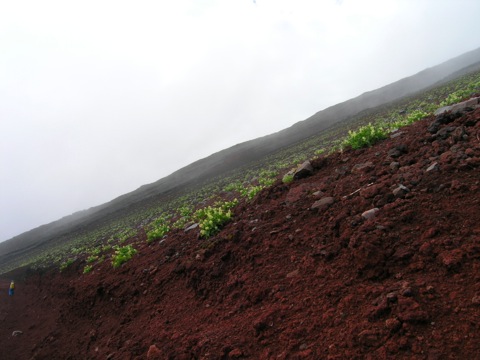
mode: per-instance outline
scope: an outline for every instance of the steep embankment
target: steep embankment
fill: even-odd
[[[143,237],[130,240],[139,243],[139,254],[115,271],[107,260],[90,274],[82,275],[84,263],[78,262],[61,275],[56,268],[46,273],[17,274],[17,293],[12,299],[0,295],[0,345],[3,359],[231,359],[238,358],[261,359],[393,359],[476,359],[480,351],[480,108],[457,114],[446,114],[420,121],[371,148],[335,154],[313,161],[313,174],[288,185],[279,182],[261,193],[253,202],[240,204],[235,210],[234,220],[211,240],[199,240],[196,232],[173,231],[165,240],[148,245]],[[16,329],[24,333],[13,338]]]

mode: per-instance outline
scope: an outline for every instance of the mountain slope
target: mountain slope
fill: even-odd
[[[114,270],[108,260],[98,264],[90,274],[81,274],[87,259],[79,259],[62,274],[56,269],[25,274],[21,269],[0,280],[3,293],[12,275],[18,282],[14,298],[0,297],[0,345],[5,359],[89,358],[112,359],[438,359],[446,358],[475,359],[480,352],[480,226],[478,222],[480,205],[480,107],[421,120],[370,148],[335,153],[312,161],[313,174],[287,185],[279,182],[261,192],[252,202],[242,202],[234,211],[234,218],[219,234],[208,240],[198,239],[198,231],[173,231],[163,240],[148,244],[144,232],[128,240],[140,250],[133,259]],[[11,336],[15,330],[23,331],[20,336]]]
[[[333,125],[341,122],[358,113],[392,101],[440,82],[453,73],[459,75],[467,69],[477,68],[480,58],[480,48],[479,48],[412,76],[381,88],[361,95],[355,98],[328,108],[317,113],[311,117],[277,133],[236,145],[232,147],[195,162],[154,183],[143,186],[132,192],[119,197],[107,203],[73,215],[17,236],[10,240],[0,244],[0,262],[6,262],[12,252],[18,255],[25,254],[47,241],[67,236],[71,232],[108,217],[113,217],[117,213],[151,199],[166,196],[185,187],[195,185],[262,158],[274,152],[308,138],[314,134],[322,131]]]

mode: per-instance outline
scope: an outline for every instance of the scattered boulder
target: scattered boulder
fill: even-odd
[[[197,223],[193,223],[195,224],[190,225],[187,227],[186,227],[184,231],[187,232],[188,232],[197,228],[198,228],[199,224]]]
[[[310,161],[307,160],[297,168],[294,174],[294,179],[301,179],[312,175],[313,173],[313,167],[310,162]]]
[[[161,352],[156,345],[151,345],[147,353],[147,359],[150,360],[159,360],[164,358]]]
[[[397,198],[401,198],[405,197],[406,194],[410,192],[410,190],[406,187],[404,185],[400,184],[398,187],[393,190],[393,195]]]
[[[440,170],[439,169],[439,167],[438,162],[435,162],[431,164],[426,170],[426,172],[431,172]]]
[[[396,161],[392,162],[391,162],[389,166],[392,171],[397,171],[400,167],[400,163],[398,162],[394,162]]]
[[[372,218],[376,216],[376,214],[379,210],[379,208],[375,208],[368,210],[362,213],[362,217],[367,220]]]
[[[432,123],[428,126],[427,131],[432,134],[436,134],[440,129],[442,125],[451,123],[452,122],[456,119],[462,115],[458,113],[446,112],[442,112],[444,113],[439,114]]]
[[[408,152],[407,146],[402,144],[403,145],[399,145],[392,148],[388,151],[388,156],[392,158],[397,158]]]
[[[333,197],[325,197],[317,201],[312,205],[311,209],[313,210],[315,209],[321,211],[319,210],[324,210],[331,206],[335,201]]]
[[[374,165],[373,163],[369,161],[369,162],[358,164],[355,165],[352,169],[352,173],[367,173],[374,169]]]
[[[229,358],[239,358],[244,356],[243,351],[237,348],[236,348],[232,350],[228,353]]]

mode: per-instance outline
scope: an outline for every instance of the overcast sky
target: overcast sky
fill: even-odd
[[[0,241],[77,211],[101,204],[148,183],[153,182],[194,161],[241,142],[279,131],[327,107],[413,74],[480,46],[478,23],[480,1],[476,0],[342,0],[276,0],[68,1],[43,1],[0,0]]]

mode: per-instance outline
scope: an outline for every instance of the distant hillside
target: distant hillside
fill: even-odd
[[[460,76],[468,72],[480,68],[480,48],[479,48],[406,78],[400,80],[376,90],[367,92],[357,97],[325,109],[304,120],[297,123],[290,127],[279,132],[236,145],[193,163],[151,184],[145,185],[134,191],[126,194],[100,206],[68,216],[51,223],[26,232],[0,244],[0,262],[6,260],[6,255],[13,252],[17,254],[27,251],[53,238],[58,238],[75,229],[110,216],[121,210],[140,202],[178,190],[183,187],[195,184],[238,168],[312,136],[363,111],[383,105]]]

